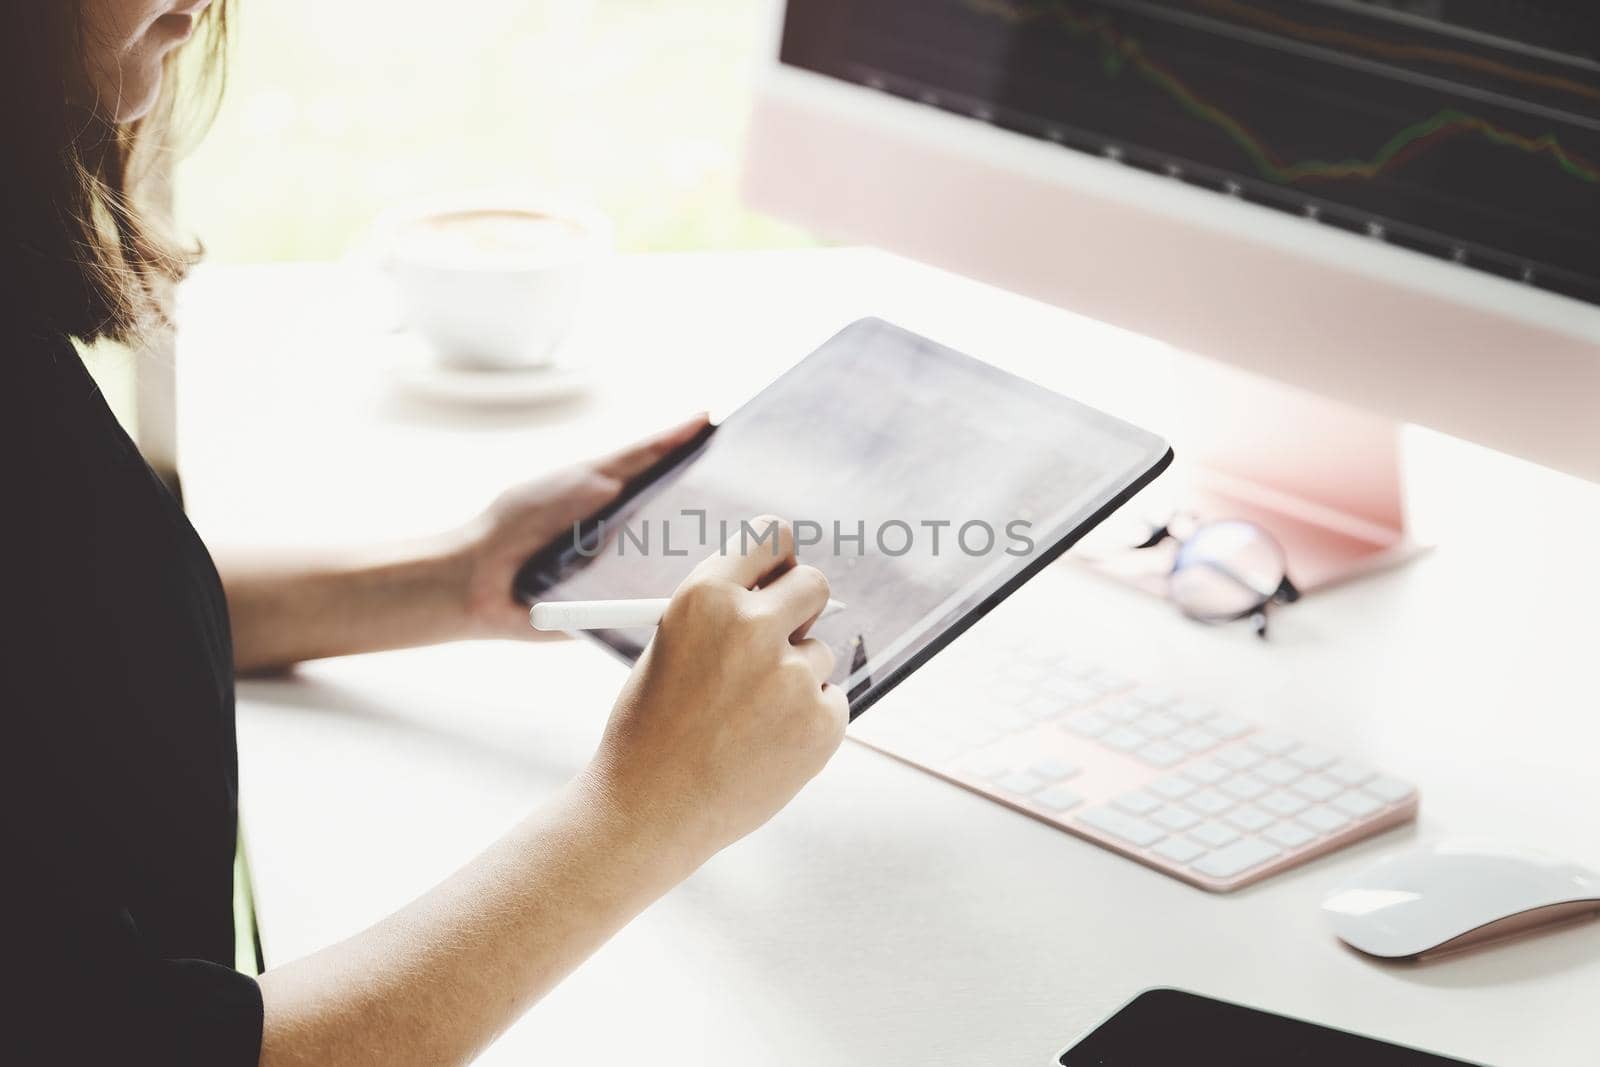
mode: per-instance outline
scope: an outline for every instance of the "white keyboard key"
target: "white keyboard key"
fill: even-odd
[[[1250,801],[1260,798],[1272,790],[1266,782],[1249,774],[1243,774],[1220,784],[1220,790],[1229,796],[1241,801]]]
[[[1165,708],[1177,702],[1177,695],[1169,690],[1158,687],[1140,687],[1130,694],[1128,699],[1135,701],[1147,708]]]
[[[1031,798],[1033,802],[1044,808],[1057,812],[1065,812],[1081,804],[1084,798],[1068,787],[1061,785],[1057,785],[1044,790]]]
[[[1158,856],[1178,864],[1188,864],[1206,852],[1205,848],[1185,838],[1172,837],[1154,846],[1151,851]]]
[[[1243,745],[1237,745],[1224,750],[1213,758],[1218,763],[1232,770],[1246,770],[1263,762],[1264,756],[1253,749]]]
[[[1003,732],[1012,733],[1032,726],[1032,721],[1027,715],[1008,706],[988,707],[982,714],[983,719],[990,725]]]
[[[1299,743],[1294,738],[1278,733],[1259,733],[1249,739],[1247,743],[1262,753],[1269,755],[1281,755],[1297,747]]]
[[[1230,776],[1230,772],[1225,768],[1218,765],[1212,759],[1188,766],[1181,772],[1184,776],[1206,785],[1214,785],[1224,780]]]
[[[1072,673],[1075,662],[1067,658],[1063,649],[1055,644],[1041,644],[1036,646],[1020,648],[1011,645],[1007,650],[1011,652],[1010,662],[1031,664],[1044,670],[1047,676],[1056,676]]]
[[[1272,843],[1256,838],[1246,838],[1210,853],[1191,865],[1193,869],[1206,876],[1222,879],[1232,877],[1259,866],[1281,854],[1281,849]]]
[[[1258,777],[1276,786],[1283,786],[1303,776],[1303,771],[1293,764],[1281,759],[1275,759],[1256,767],[1252,772]]]
[[[1361,787],[1367,792],[1376,796],[1385,802],[1391,804],[1400,802],[1411,796],[1415,790],[1409,783],[1390,777],[1382,777],[1366,783]]]
[[[1131,689],[1137,682],[1132,678],[1113,670],[1102,668],[1097,668],[1083,680],[1103,693]]]
[[[1086,680],[1095,676],[1098,669],[1093,665],[1075,659],[1060,662],[1058,669],[1064,674],[1076,680],[1081,684],[1086,684]]]
[[[1326,802],[1344,790],[1337,782],[1321,776],[1315,776],[1303,779],[1290,787],[1293,792],[1315,802],[1320,803]]]
[[[1047,696],[1036,696],[1023,703],[1021,707],[1021,713],[1029,722],[1046,722],[1062,714],[1064,709],[1058,701]]]
[[[1146,710],[1141,706],[1126,700],[1117,700],[1109,703],[1099,709],[1104,716],[1114,722],[1124,724],[1130,724],[1143,716]]]
[[[1110,719],[1096,711],[1086,710],[1071,714],[1064,719],[1064,724],[1069,731],[1084,737],[1098,738],[1112,728],[1114,724]]]
[[[1023,795],[1031,794],[1043,788],[1048,783],[1044,780],[1025,770],[1015,771],[994,779],[994,784],[1001,789],[1014,794]]]
[[[1237,831],[1222,824],[1213,822],[1204,824],[1189,831],[1188,836],[1211,848],[1219,848],[1238,840],[1241,836]]]
[[[1331,802],[1333,807],[1357,819],[1365,818],[1381,810],[1384,806],[1382,802],[1363,792],[1352,790],[1337,797]]]
[[[951,738],[969,748],[977,748],[991,744],[1000,739],[1002,735],[1000,731],[989,726],[982,719],[975,717],[970,719],[954,721],[944,724],[944,728]]]
[[[1089,703],[1097,699],[1097,695],[1093,690],[1074,679],[1055,677],[1046,680],[1041,687],[1043,691],[1056,698],[1063,706],[1076,707]]]
[[[1046,758],[1034,762],[1028,769],[1034,774],[1048,781],[1058,781],[1073,777],[1082,771],[1080,767],[1067,761],[1053,758]]]
[[[1190,829],[1200,824],[1202,820],[1192,812],[1180,807],[1170,805],[1161,809],[1150,816],[1151,820],[1169,831],[1180,832]]]
[[[1218,715],[1206,720],[1206,728],[1224,739],[1235,739],[1249,733],[1254,729],[1249,723],[1229,715]]]
[[[1184,800],[1185,804],[1204,815],[1213,816],[1225,811],[1233,806],[1233,802],[1215,790],[1207,788],[1193,794]]]
[[[1180,800],[1194,792],[1198,787],[1195,782],[1180,776],[1172,776],[1167,778],[1159,779],[1148,787],[1150,791],[1168,800]]]
[[[1154,737],[1164,737],[1178,731],[1182,726],[1181,721],[1170,715],[1159,711],[1154,711],[1146,714],[1136,721],[1137,728]]]
[[[1163,830],[1143,819],[1106,807],[1089,809],[1077,817],[1082,822],[1127,843],[1142,848],[1147,847],[1167,836]]]
[[[1252,833],[1259,832],[1276,821],[1273,817],[1260,809],[1250,805],[1244,805],[1233,810],[1224,817],[1226,822],[1242,830]]]
[[[1170,742],[1191,753],[1199,753],[1207,751],[1216,746],[1220,742],[1217,737],[1202,729],[1192,727],[1181,731],[1169,738]]]
[[[1113,804],[1117,807],[1137,815],[1146,815],[1163,806],[1161,800],[1151,794],[1142,790],[1135,790],[1114,799]]]
[[[1336,756],[1332,753],[1313,745],[1303,744],[1284,753],[1285,758],[1292,763],[1308,771],[1323,770],[1335,762]]]
[[[1064,699],[1074,706],[1080,707],[1092,704],[1100,700],[1101,695],[1091,687],[1079,682],[1073,682],[1075,688]]]
[[[1100,737],[1101,743],[1123,752],[1131,752],[1149,743],[1150,739],[1143,734],[1126,726],[1115,728]]]
[[[1101,677],[1100,673],[1096,668],[1082,673],[1079,677],[1080,682],[1098,696],[1104,696],[1115,691],[1117,687]]]
[[[1331,808],[1319,806],[1311,808],[1297,817],[1297,821],[1323,834],[1332,833],[1348,825],[1350,820],[1347,816]]]
[[[1076,681],[1062,675],[1053,674],[1046,677],[1038,686],[1040,691],[1065,700],[1070,700],[1080,687]]]
[[[1260,807],[1282,818],[1290,818],[1305,810],[1309,806],[1309,802],[1291,793],[1280,790],[1261,798],[1257,803]]]
[[[1214,706],[1202,701],[1186,699],[1176,702],[1168,707],[1168,712],[1183,721],[1192,724],[1211,719],[1217,715],[1218,711]]]
[[[1288,850],[1297,849],[1314,840],[1317,835],[1297,824],[1290,822],[1280,822],[1261,833],[1263,837]]]
[[[995,754],[981,754],[970,758],[961,766],[964,772],[974,777],[985,779],[992,779],[1004,776],[1014,770],[1014,762],[1011,758]]]
[[[1359,786],[1375,777],[1375,772],[1369,768],[1349,761],[1340,761],[1325,772],[1328,777],[1345,786],[1352,787]]]
[[[1188,753],[1173,745],[1163,741],[1156,741],[1137,750],[1134,754],[1143,761],[1159,768],[1168,768],[1174,766],[1188,758]]]

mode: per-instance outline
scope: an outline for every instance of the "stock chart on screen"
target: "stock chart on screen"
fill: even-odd
[[[1600,0],[1279,0],[789,0],[782,41],[783,62],[1034,137],[1514,279],[1600,304]]]

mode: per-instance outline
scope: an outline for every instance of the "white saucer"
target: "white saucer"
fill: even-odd
[[[521,406],[552,403],[578,395],[590,386],[589,376],[578,368],[556,364],[523,369],[481,369],[453,366],[439,362],[420,340],[410,335],[399,334],[394,336],[387,368],[396,384],[405,391],[430,400],[477,406]]]

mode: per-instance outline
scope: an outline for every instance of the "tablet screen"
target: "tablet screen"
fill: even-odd
[[[822,569],[844,610],[818,622],[810,634],[831,644],[838,658],[833,681],[848,690],[855,715],[1157,474],[1171,457],[1165,442],[1149,433],[882,321],[865,319],[844,330],[757,396],[601,520],[590,541],[544,559],[523,595],[545,601],[667,596],[698,562],[734,536],[755,541],[764,531],[740,525],[759,514],[777,514],[793,522],[800,560]],[[638,656],[652,631],[601,631],[594,635],[630,661]]]

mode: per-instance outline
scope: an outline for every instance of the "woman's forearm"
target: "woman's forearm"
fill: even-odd
[[[792,527],[781,526],[778,555],[734,541],[698,565],[675,593],[661,624],[622,688],[593,761],[562,795],[419,900],[354,938],[261,977],[265,1017],[262,1065],[412,1066],[465,1063],[630,919],[710,856],[764,823],[819,771],[843,739],[848,717],[847,695],[828,681],[836,663],[829,647],[803,632],[828,603],[828,583],[820,571],[797,562]]]
[[[628,482],[705,430],[708,421],[703,414],[616,453],[573,466],[504,492],[482,514],[431,542],[384,549],[220,556],[219,565],[229,602],[238,671],[266,671],[308,659],[421,645],[469,637],[531,637],[525,610],[511,595],[516,574],[528,559],[613,501]]]
[[[267,973],[260,980],[266,1012],[261,1065],[407,1066],[463,1064],[641,910],[683,878],[704,858],[631,815],[587,774],[548,807],[529,818],[468,865],[414,903],[352,939]]]
[[[392,546],[388,548],[220,555],[218,563],[227,597],[237,671],[245,673],[274,669],[310,659],[423,645],[468,636],[463,571],[470,564],[447,538],[434,542]]]

